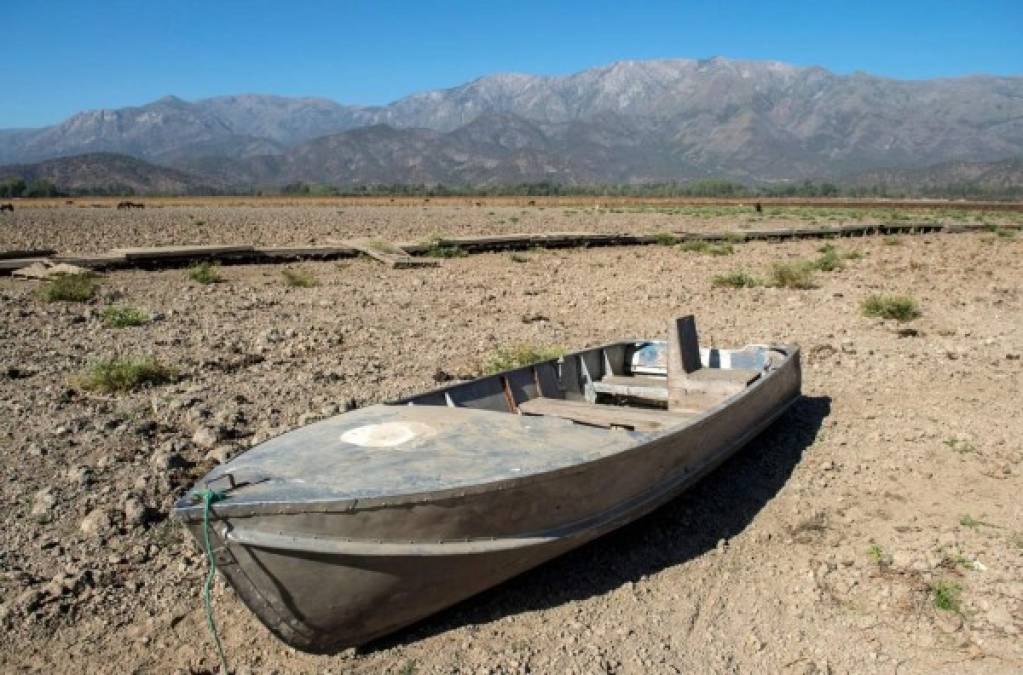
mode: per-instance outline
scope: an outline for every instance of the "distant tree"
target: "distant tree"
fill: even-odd
[[[29,183],[27,187],[24,191],[24,196],[33,198],[44,197],[52,197],[59,196],[60,193],[52,182],[44,179],[35,179]]]
[[[0,182],[0,198],[14,198],[23,196],[26,188],[26,183],[21,177],[13,177]]]

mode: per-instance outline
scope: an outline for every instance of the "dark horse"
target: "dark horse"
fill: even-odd
[[[140,209],[144,209],[145,207],[144,203],[139,203],[128,201],[123,201],[118,203],[116,208],[119,210],[124,209],[131,209],[135,208]]]
[[[8,211],[12,212],[14,211],[14,207],[12,203],[8,203],[4,204],[0,204],[0,212]]]

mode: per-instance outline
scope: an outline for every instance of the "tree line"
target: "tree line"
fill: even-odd
[[[0,181],[0,198],[18,198],[51,197],[62,196],[62,194],[52,182],[44,179],[34,179],[28,182],[18,176]]]

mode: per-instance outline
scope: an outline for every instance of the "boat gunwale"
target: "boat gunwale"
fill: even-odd
[[[455,539],[390,541],[327,537],[312,534],[294,535],[256,531],[247,532],[237,527],[224,527],[222,535],[226,541],[256,548],[337,556],[421,557],[487,554],[557,543],[568,539],[587,538],[611,531],[653,510],[700,479],[762,432],[788,410],[799,399],[798,394],[776,408],[771,414],[704,461],[652,486],[649,490],[598,514],[540,532],[508,536]]]
[[[513,489],[525,483],[539,484],[570,477],[611,461],[617,461],[624,455],[641,451],[651,443],[703,424],[748,397],[771,381],[786,368],[792,367],[800,352],[799,344],[783,343],[756,346],[784,353],[782,361],[745,388],[697,414],[656,431],[633,433],[639,436],[634,443],[616,452],[591,460],[536,473],[462,486],[395,495],[300,501],[252,501],[231,503],[230,499],[218,502],[210,508],[214,518],[255,518],[273,515],[284,515],[346,513],[438,503],[450,500]],[[202,504],[197,501],[182,505],[188,495],[181,498],[171,511],[172,517],[186,524],[202,520]],[[574,355],[615,346],[658,341],[640,339],[619,341],[580,350],[565,355]],[[409,404],[409,397],[379,404],[398,407]],[[779,403],[778,414],[770,417],[774,420],[797,399]],[[486,376],[493,377],[538,365],[530,364]],[[423,393],[443,392],[465,384],[460,383]],[[208,485],[230,474],[226,472],[210,480],[196,482]],[[558,361],[551,359],[540,363]]]

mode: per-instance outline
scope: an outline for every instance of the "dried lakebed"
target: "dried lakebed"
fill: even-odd
[[[216,668],[201,609],[204,557],[166,515],[173,500],[210,466],[273,434],[344,409],[432,388],[440,378],[473,376],[498,347],[522,343],[576,348],[633,335],[659,335],[668,317],[695,312],[705,342],[721,345],[793,340],[804,347],[804,398],[779,422],[689,493],[647,518],[364,650],[321,657],[298,653],[277,642],[218,580],[213,603],[230,663],[239,671],[336,672],[1017,672],[1023,667],[1023,506],[1023,425],[1017,411],[1023,388],[1023,237],[971,234],[839,240],[843,269],[813,274],[814,289],[716,288],[712,278],[741,269],[763,279],[774,262],[816,259],[822,242],[749,243],[719,257],[662,246],[479,255],[445,260],[442,267],[392,271],[367,260],[295,265],[315,286],[288,286],[278,266],[233,266],[220,269],[221,283],[198,285],[183,270],[114,272],[101,277],[96,298],[86,303],[42,302],[37,282],[0,278],[0,498],[3,506],[1,667],[5,670],[73,671],[201,671]],[[176,370],[175,382],[126,393],[83,392],[74,381],[91,363],[114,356],[151,356]],[[915,297],[923,315],[906,323],[863,317],[860,303],[876,292]],[[115,329],[103,315],[109,306],[140,308],[150,321]],[[125,229],[112,236],[93,233],[100,249],[124,244]],[[77,246],[89,233],[68,231]]]

